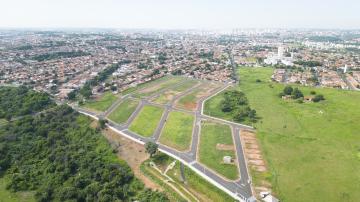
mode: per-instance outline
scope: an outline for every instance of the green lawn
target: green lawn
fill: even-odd
[[[152,106],[144,106],[138,115],[131,124],[129,128],[132,131],[136,133],[145,137],[148,137],[152,136],[157,127],[160,120],[162,116],[164,109],[158,107]]]
[[[181,112],[173,111],[174,112],[170,112],[167,121],[163,130],[160,138],[160,142],[176,149],[180,151],[183,151],[188,149],[191,143],[194,118],[193,114],[189,114]]]
[[[139,101],[130,99],[125,99],[125,100],[121,102],[117,108],[108,116],[109,119],[117,123],[121,124],[126,122],[135,110],[139,103]]]
[[[223,164],[223,156],[232,156],[235,160],[235,150],[231,151],[222,150],[218,150],[216,147],[217,144],[233,145],[232,133],[230,127],[226,125],[216,123],[207,121],[203,121],[202,123],[200,140],[199,149],[199,158],[201,163],[212,169],[218,173],[231,180],[234,180],[239,178],[237,165],[233,164]]]
[[[248,97],[251,107],[255,109],[261,118],[256,125],[258,137],[260,141],[264,155],[270,167],[272,184],[276,193],[282,201],[322,201],[326,202],[347,201],[358,201],[360,197],[360,111],[360,92],[323,88],[298,87],[307,95],[314,89],[318,94],[323,94],[327,100],[319,103],[306,103],[300,104],[293,101],[284,101],[277,96],[283,89],[284,85],[270,82],[270,77],[274,69],[269,68],[240,68],[240,88]],[[258,84],[255,79],[262,79]]]
[[[35,201],[34,194],[33,192],[11,192],[7,190],[6,189],[7,179],[3,177],[1,178],[0,179],[0,202],[25,202],[23,201],[29,202],[33,202]]]
[[[90,100],[85,103],[82,107],[90,109],[97,111],[103,112],[107,110],[118,98],[118,97],[114,95],[110,92],[106,92],[99,98],[94,100]]]

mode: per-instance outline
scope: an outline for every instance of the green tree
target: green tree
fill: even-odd
[[[100,129],[105,129],[107,121],[108,120],[100,119],[99,119],[98,123],[99,121],[99,125]]]
[[[290,86],[286,86],[283,91],[284,94],[287,95],[291,95],[293,92],[293,88]]]
[[[323,100],[325,100],[324,96],[320,94],[318,95],[317,95],[313,98],[313,102],[319,102]]]
[[[302,92],[297,88],[295,88],[292,93],[293,94],[291,94],[293,99],[298,99],[304,97]]]
[[[159,146],[155,143],[150,141],[151,142],[147,142],[145,145],[146,152],[150,155],[151,158],[157,151],[158,147]]]

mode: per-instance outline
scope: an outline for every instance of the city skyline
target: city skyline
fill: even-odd
[[[0,9],[0,27],[5,28],[93,28],[158,29],[223,29],[246,28],[309,28],[332,29],[360,29],[360,15],[356,12],[360,6],[360,2],[352,0],[346,0],[341,2],[333,0],[329,1],[321,0],[316,2],[307,0],[299,2],[292,2],[281,0],[266,1],[260,0],[254,2],[229,0],[225,2],[209,1],[192,1],[170,2],[162,0],[148,1],[141,0],[131,1],[116,1],[112,0],[98,1],[87,1],[81,0],[74,2],[68,0],[53,2],[42,0],[27,1],[21,0],[4,0]]]

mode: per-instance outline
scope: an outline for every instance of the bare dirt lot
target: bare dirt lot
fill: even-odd
[[[216,149],[219,150],[226,151],[230,151],[234,150],[234,146],[233,145],[229,145],[221,144],[218,143],[216,146]]]
[[[112,145],[116,145],[119,147],[117,148],[118,152],[117,153],[118,157],[126,161],[133,171],[135,176],[143,182],[147,188],[151,188],[151,189],[163,191],[161,187],[153,182],[145,176],[144,176],[140,170],[140,166],[142,162],[146,160],[149,156],[145,151],[145,149],[143,145],[139,144],[128,139],[118,134],[110,129],[106,129],[102,131],[104,135]]]
[[[257,142],[255,133],[249,131],[243,130],[242,130],[240,136],[245,145],[244,151],[245,149],[245,154],[247,158],[249,165],[257,171],[261,172],[265,172],[267,169],[265,163],[261,154],[260,148],[258,142]]]
[[[240,134],[241,139],[244,144],[244,150],[249,167],[256,172],[261,174],[265,174],[268,170],[268,169],[261,153],[260,147],[256,138],[256,134],[250,131],[244,130],[242,130]],[[269,191],[271,188],[271,184],[267,181],[266,180],[262,180],[261,182],[254,187],[255,191],[255,192],[259,193],[262,191]]]

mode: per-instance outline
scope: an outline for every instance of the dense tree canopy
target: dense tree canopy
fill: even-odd
[[[37,92],[29,90],[26,86],[22,86],[17,88],[13,87],[0,87],[0,118],[13,117],[22,116],[24,115],[38,112],[44,109],[55,105],[53,101],[49,97],[46,93]]]
[[[36,200],[41,201],[144,201],[168,201],[163,193],[144,190],[143,184],[135,178],[129,166],[123,161],[119,160],[104,137],[100,134],[99,130],[90,127],[91,120],[65,105],[51,108],[38,114],[26,115],[0,128],[0,177],[5,175],[9,180],[6,188],[12,191],[34,191]],[[36,92],[27,90],[23,97],[29,96]],[[15,102],[16,93],[14,97],[7,97],[7,100]],[[42,105],[34,101],[34,106]],[[24,88],[18,88],[19,91],[24,91]],[[43,99],[38,99],[41,104]]]
[[[256,111],[248,106],[248,101],[244,93],[240,91],[234,90],[230,91],[228,91],[224,93],[224,98],[222,102],[221,103],[221,108],[223,112],[232,114],[234,119],[241,122],[247,120],[254,122],[256,121]]]

